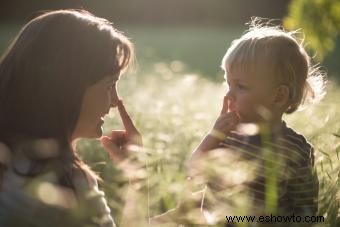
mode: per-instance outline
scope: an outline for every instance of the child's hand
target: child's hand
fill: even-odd
[[[239,122],[239,118],[235,112],[230,112],[230,102],[229,98],[225,95],[222,108],[220,115],[216,121],[213,127],[213,129],[210,133],[210,135],[218,139],[223,140],[230,131],[234,129]]]
[[[201,142],[197,148],[195,150],[191,158],[189,166],[194,166],[194,161],[200,157],[202,153],[218,148],[221,141],[225,140],[227,135],[230,131],[234,129],[239,122],[239,118],[235,112],[230,112],[230,101],[226,95],[224,98],[223,106],[220,115],[216,121],[213,128],[209,133]]]
[[[119,162],[126,158],[128,155],[129,146],[133,145],[141,147],[143,145],[142,140],[142,136],[135,127],[121,100],[119,100],[117,104],[118,108],[125,130],[113,130],[110,137],[106,136],[101,137],[100,139],[105,149],[113,160]]]

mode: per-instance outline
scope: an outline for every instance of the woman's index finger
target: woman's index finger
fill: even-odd
[[[126,112],[125,106],[124,106],[122,101],[120,99],[117,103],[118,110],[122,120],[124,126],[127,131],[132,130],[136,130],[136,129],[127,111]]]

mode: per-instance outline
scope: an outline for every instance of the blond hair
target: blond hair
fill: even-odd
[[[296,37],[298,31],[289,32],[285,31],[282,27],[271,25],[271,21],[264,22],[264,19],[254,18],[250,23],[250,28],[240,38],[233,41],[222,60],[222,68],[228,73],[237,67],[245,73],[250,74],[268,74],[276,83],[288,86],[289,90],[289,102],[285,113],[289,114],[297,110],[299,106],[307,101],[318,101],[324,96],[325,80],[326,74],[322,71],[318,65],[313,65],[312,60],[307,53],[303,45],[303,40]]]

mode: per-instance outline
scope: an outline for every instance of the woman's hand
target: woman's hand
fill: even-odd
[[[125,159],[128,155],[128,150],[133,150],[131,146],[143,147],[142,139],[141,135],[134,125],[121,100],[119,100],[117,104],[119,113],[123,123],[125,130],[113,130],[110,136],[104,136],[100,138],[101,141],[105,149],[109,154],[112,160],[119,162]]]

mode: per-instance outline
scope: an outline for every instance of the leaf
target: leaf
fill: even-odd
[[[334,136],[340,138],[340,134],[334,133],[331,134]]]

